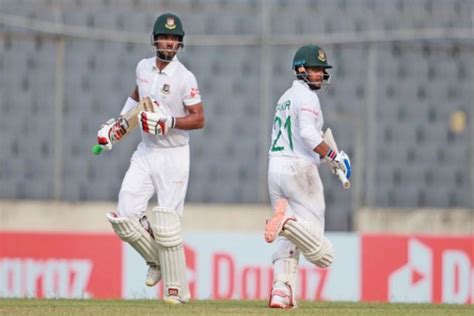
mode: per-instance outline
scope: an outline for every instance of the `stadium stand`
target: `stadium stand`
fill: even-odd
[[[342,148],[351,154],[355,165],[357,119],[366,123],[368,49],[376,49],[376,83],[374,96],[376,111],[376,160],[375,171],[376,205],[382,207],[471,207],[472,180],[465,171],[470,163],[470,127],[459,135],[448,131],[449,118],[454,110],[461,110],[472,117],[471,93],[473,78],[472,49],[455,40],[419,40],[380,43],[370,47],[362,43],[339,43],[327,45],[330,64],[335,66],[332,85],[320,95],[327,123],[333,127]],[[262,108],[271,111],[273,104],[261,104],[260,47],[255,45],[232,46],[195,44],[185,46],[185,53],[180,57],[197,76],[206,110],[207,126],[203,131],[191,133],[192,161],[188,201],[198,203],[252,203],[269,201],[258,195],[259,153],[266,150],[260,140]],[[114,149],[114,153],[96,158],[89,154],[99,124],[117,114],[133,86],[136,62],[154,53],[146,43],[125,43],[104,39],[98,40],[73,37],[65,37],[62,167],[62,200],[115,200],[130,156],[139,140],[139,133],[134,134]],[[54,152],[57,47],[55,37],[1,24],[0,29],[0,96],[2,148],[0,159],[0,198],[53,199],[53,169],[57,163]],[[39,19],[45,21],[61,21],[67,25],[138,33],[147,36],[158,13],[165,10],[178,12],[184,21],[188,39],[195,35],[260,35],[259,1],[208,1],[192,0],[169,1],[133,0],[72,1],[50,0],[34,1],[5,0],[0,3],[0,13]],[[274,37],[302,34],[335,34],[369,31],[457,27],[472,27],[473,1],[408,0],[386,1],[364,0],[338,1],[275,1],[271,7],[270,31]],[[352,202],[351,193],[344,192],[328,172],[323,171],[328,211],[328,229],[350,230]],[[272,48],[271,97],[272,103],[291,83],[291,59],[296,46],[275,44]],[[33,114],[35,123],[26,128],[21,123]]]

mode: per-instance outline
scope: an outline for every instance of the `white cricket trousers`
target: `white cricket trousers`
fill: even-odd
[[[179,147],[165,148],[150,148],[145,143],[141,142],[131,158],[130,165],[123,180],[119,195],[117,211],[120,217],[140,218],[144,215],[151,197],[156,192],[158,206],[174,210],[182,217],[184,202],[188,185],[190,161],[189,152],[189,145]]]
[[[302,158],[292,157],[277,157],[275,156],[270,158],[269,162],[268,179],[269,192],[272,208],[274,207],[277,200],[283,198],[288,200],[290,214],[298,219],[302,219],[308,221],[315,221],[319,223],[324,232],[324,220],[325,206],[323,185],[319,173],[318,168],[314,163]]]

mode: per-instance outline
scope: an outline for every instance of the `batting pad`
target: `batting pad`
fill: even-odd
[[[106,217],[111,224],[115,232],[120,238],[122,240],[130,244],[144,259],[149,264],[158,267],[160,266],[159,255],[159,250],[158,246],[149,233],[142,227],[138,221],[130,218],[122,217],[118,217],[113,213],[107,213]]]
[[[159,252],[163,279],[165,290],[164,294],[166,299],[168,297],[177,297],[181,303],[187,302],[190,298],[190,292],[188,286],[186,274],[187,270],[182,236],[181,231],[181,222],[179,217],[175,211],[165,208],[155,207],[152,212],[152,226],[156,242],[158,243],[160,251]]]
[[[331,241],[325,237],[323,239],[322,247],[322,251],[323,255],[319,260],[315,262],[315,266],[316,265],[321,268],[326,268],[330,266],[334,259],[334,252]]]
[[[299,221],[291,219],[287,221],[281,233],[281,235],[293,242],[301,251],[308,261],[320,267],[326,267],[330,265],[332,261],[333,255],[332,256],[333,251],[331,243],[324,237],[319,225],[315,222]]]
[[[295,290],[298,267],[298,260],[295,258],[286,258],[284,259],[279,259],[273,262],[274,274],[274,282],[278,282],[278,281],[289,284]]]

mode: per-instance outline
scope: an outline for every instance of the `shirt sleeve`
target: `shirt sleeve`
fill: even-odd
[[[135,78],[137,87],[139,87],[140,82],[139,78],[141,78],[141,69],[143,64],[146,63],[146,59],[142,59],[137,65],[136,67],[135,74]]]
[[[302,105],[298,110],[298,117],[300,129],[300,134],[304,141],[310,148],[312,150],[323,141],[322,136],[320,132],[317,127],[318,126],[317,121],[322,119],[321,111],[319,106],[311,105]]]
[[[183,100],[184,105],[189,106],[191,106],[197,104],[201,102],[201,99],[199,90],[196,78],[195,77],[191,72],[188,72],[186,76],[184,81],[183,94]]]

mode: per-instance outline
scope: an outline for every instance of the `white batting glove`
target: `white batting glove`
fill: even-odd
[[[113,119],[110,119],[106,122],[101,125],[99,130],[97,134],[97,143],[102,146],[104,150],[110,151],[112,148],[112,142],[109,135],[110,135],[110,131],[112,127],[115,122],[115,119],[111,118]]]
[[[145,132],[156,135],[166,135],[169,131],[171,129],[175,127],[175,123],[176,121],[174,117],[160,113],[156,113],[145,111],[141,111],[138,116],[138,119],[141,129]]]
[[[347,179],[350,179],[351,174],[352,170],[351,163],[349,157],[344,151],[336,152],[334,150],[330,149],[329,150],[327,154],[324,158],[324,160],[329,166],[334,174],[336,174],[336,169],[342,170],[344,173]]]
[[[125,133],[124,125],[126,122],[121,118],[115,119],[111,118],[106,122],[102,124],[97,134],[98,142],[105,150],[109,151],[112,149],[112,145],[120,140]]]

